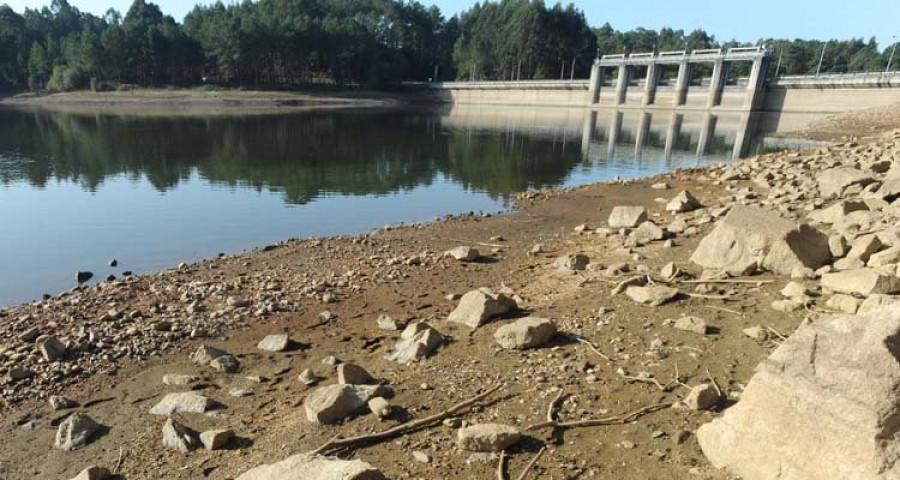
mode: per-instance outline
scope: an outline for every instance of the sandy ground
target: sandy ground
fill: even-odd
[[[503,388],[489,400],[458,415],[465,422],[500,422],[523,427],[544,420],[548,405],[561,391],[571,395],[554,415],[567,421],[624,414],[653,403],[678,401],[688,392],[684,386],[715,380],[728,397],[719,410],[738,399],[756,364],[778,346],[778,335],[790,335],[807,313],[775,313],[769,306],[784,283],[765,276],[752,277],[757,283],[721,286],[703,293],[729,296],[729,301],[690,297],[655,309],[610,293],[623,278],[592,271],[559,277],[552,264],[558,255],[581,252],[603,266],[622,262],[654,273],[670,261],[698,277],[701,271],[687,260],[711,224],[691,236],[679,236],[671,249],[658,242],[627,251],[619,238],[575,232],[576,225],[602,226],[615,205],[644,205],[663,224],[668,218],[660,201],[686,188],[706,205],[729,194],[700,170],[688,170],[625,184],[605,184],[524,196],[519,211],[506,216],[453,218],[434,223],[387,230],[367,236],[288,241],[268,251],[211,260],[126,283],[113,305],[118,310],[152,312],[162,290],[201,281],[232,286],[228,294],[253,298],[256,278],[288,283],[298,278],[330,279],[338,302],[325,304],[315,297],[293,295],[294,309],[257,318],[240,309],[230,313],[233,320],[216,338],[174,340],[145,360],[121,357],[100,372],[38,391],[8,380],[2,389],[24,389],[23,401],[5,405],[0,416],[0,479],[69,479],[89,464],[103,465],[128,479],[231,479],[253,466],[315,449],[331,437],[373,432],[438,412],[499,384]],[[634,479],[728,478],[708,465],[691,432],[718,414],[668,408],[623,425],[532,431],[508,453],[508,478],[515,478],[542,445],[548,448],[528,478],[565,479]],[[354,450],[346,456],[371,462],[392,479],[497,479],[497,458],[483,460],[455,448],[455,428],[443,425]],[[534,315],[553,319],[563,332],[590,340],[608,361],[583,344],[560,336],[548,347],[520,352],[501,351],[493,341],[493,332],[511,319],[500,319],[474,331],[444,320],[457,303],[444,297],[481,287],[508,287],[523,299],[517,316]],[[328,427],[307,422],[302,405],[310,390],[296,376],[308,367],[324,378],[322,384],[335,383],[334,369],[321,361],[331,355],[362,366],[396,390],[394,415],[384,422],[367,413]],[[192,387],[223,404],[217,415],[183,415],[179,420],[196,430],[229,427],[239,436],[226,450],[185,454],[164,449],[159,438],[164,419],[147,412],[165,393],[186,389],[161,384],[165,373],[193,373],[204,379]],[[426,320],[450,340],[424,362],[404,366],[384,360],[399,334],[377,329],[376,318],[383,313],[403,321]],[[66,452],[52,449],[56,426],[70,411],[52,412],[45,398],[50,393],[63,393],[81,402],[80,409],[109,428],[82,451]],[[220,374],[188,362],[189,352],[205,342],[237,354],[243,367],[239,374]],[[408,260],[467,244],[479,247],[487,259],[473,264],[439,258],[416,265]],[[254,346],[266,335],[286,330],[299,347],[284,353],[265,353]],[[687,315],[702,317],[713,329],[707,336],[672,328],[665,320]],[[1,312],[10,319],[30,312],[44,326],[53,320],[38,306],[22,306]],[[771,328],[772,340],[760,342],[741,333],[752,325]],[[647,371],[665,387],[624,378]],[[93,315],[111,307],[105,299],[90,307]],[[253,393],[240,399],[228,393],[237,387]],[[428,464],[412,458],[414,450],[427,454]],[[650,186],[664,180],[672,188],[658,191]],[[526,254],[538,242],[546,253]],[[328,322],[320,316],[325,309],[337,316]],[[142,322],[153,322],[154,313],[145,313]]]

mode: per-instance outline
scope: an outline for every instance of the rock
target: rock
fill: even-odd
[[[59,410],[75,408],[79,406],[78,402],[63,396],[58,396],[54,395],[49,398],[49,402],[52,409],[57,411]]]
[[[261,350],[272,352],[282,352],[288,349],[289,341],[289,336],[285,333],[280,334],[267,335],[263,340],[258,343],[257,348]]]
[[[882,184],[877,192],[877,195],[887,201],[893,201],[900,197],[900,173],[890,173],[883,181]]]
[[[674,300],[679,294],[678,290],[672,288],[659,286],[632,286],[625,289],[625,294],[634,301],[641,304],[656,307]]]
[[[521,437],[519,430],[514,427],[506,425],[489,423],[491,424],[478,424],[459,429],[457,435],[457,444],[462,450],[476,452],[500,452],[514,445],[520,441]]]
[[[381,397],[374,397],[367,402],[367,405],[371,412],[381,419],[389,417],[391,413],[391,406],[389,402],[385,398]]]
[[[209,409],[213,407],[214,403],[208,398],[195,392],[180,392],[178,393],[170,393],[163,397],[163,399],[152,408],[149,413],[156,415],[171,415],[177,413],[204,413]]]
[[[202,432],[199,437],[201,442],[208,451],[222,450],[235,435],[233,431],[228,429],[220,429],[218,430],[213,430]]]
[[[186,386],[198,381],[200,378],[194,375],[184,374],[165,374],[162,379],[163,384],[171,386]]]
[[[865,185],[872,182],[872,177],[859,169],[839,167],[829,169],[822,172],[817,172],[815,177],[817,181],[820,194],[827,199],[841,196],[846,188],[852,185]]]
[[[688,191],[682,191],[669,202],[666,207],[667,212],[680,213],[696,210],[702,206],[698,200]]]
[[[338,383],[352,385],[368,385],[377,383],[373,377],[364,369],[357,365],[349,363],[343,363],[337,367]]]
[[[794,312],[800,309],[804,306],[804,302],[793,299],[787,299],[783,300],[777,300],[772,302],[771,306],[773,310],[785,313],[789,313]]]
[[[751,207],[737,205],[718,224],[710,234],[701,241],[691,258],[692,262],[706,268],[742,272],[754,265],[779,274],[789,275],[793,269],[799,266],[813,269],[817,269],[829,261],[830,255],[827,236],[805,224],[796,225],[775,213]]]
[[[87,282],[94,276],[92,272],[88,271],[79,271],[77,272],[76,273],[76,279],[77,283],[82,284]]]
[[[688,331],[704,335],[708,333],[708,326],[704,320],[698,317],[691,316],[687,316],[676,319],[674,323],[674,328],[681,330]]]
[[[829,308],[840,312],[852,314],[858,311],[862,301],[851,296],[842,294],[835,294],[826,302],[826,306]]]
[[[93,466],[89,466],[83,470],[75,477],[70,480],[106,480],[111,477],[111,473],[108,469],[101,467]]]
[[[651,185],[651,189],[658,190],[666,190],[670,188],[669,184],[665,182],[658,182],[660,183],[655,183]]]
[[[806,217],[811,221],[815,223],[832,224],[841,222],[845,219],[847,215],[855,211],[864,211],[869,209],[865,202],[857,200],[846,200],[837,203],[826,209],[813,212]]]
[[[715,467],[728,469],[732,473],[747,480],[768,479],[816,480],[823,479],[884,479],[899,478],[900,466],[896,461],[895,422],[900,414],[900,351],[896,346],[900,333],[900,309],[883,308],[864,315],[836,315],[804,323],[766,360],[759,365],[737,404],[725,411],[723,416],[699,428],[697,436],[702,451]]]
[[[764,328],[758,325],[756,326],[747,328],[742,330],[745,335],[755,340],[762,342],[766,341],[768,338],[768,331]]]
[[[385,314],[381,314],[377,319],[376,322],[379,329],[389,331],[397,331],[404,327],[398,322],[391,317]]]
[[[539,347],[549,342],[557,332],[557,328],[551,320],[534,317],[526,317],[501,327],[495,332],[494,337],[495,341],[503,348],[508,349],[527,349]]]
[[[33,327],[20,334],[18,337],[21,342],[25,343],[29,343],[34,341],[40,337],[40,331],[35,327]]]
[[[806,287],[801,283],[792,281],[787,284],[781,291],[781,295],[788,298],[796,298],[801,299],[806,297],[809,293]]]
[[[477,328],[489,320],[508,313],[517,308],[516,302],[502,294],[496,294],[487,289],[481,289],[468,292],[461,298],[457,308],[448,316],[448,321],[459,323],[473,328]]]
[[[66,345],[57,338],[52,335],[38,341],[38,347],[44,359],[49,362],[54,362],[63,359],[67,350]]]
[[[401,339],[395,344],[393,353],[385,357],[387,360],[394,361],[405,364],[410,362],[422,360],[428,356],[444,342],[443,336],[436,330],[426,323],[420,322],[408,326],[401,335]]]
[[[11,380],[23,380],[34,377],[36,373],[32,370],[24,367],[14,367],[9,370],[8,375]]]
[[[834,292],[865,297],[874,294],[893,294],[900,293],[900,277],[884,275],[872,269],[864,268],[822,275],[822,287]]]
[[[430,463],[431,459],[428,455],[421,451],[413,451],[412,454],[413,458],[417,461],[423,463]]]
[[[374,397],[387,395],[391,390],[383,386],[349,385],[338,384],[320,387],[307,396],[304,402],[306,416],[308,421],[326,425],[332,424],[344,418],[357,412],[367,405],[368,400]]]
[[[878,309],[882,307],[893,306],[900,304],[900,298],[881,294],[874,294],[867,297],[860,306],[857,313],[861,314],[870,312]]]
[[[637,245],[644,245],[656,241],[663,240],[665,236],[665,232],[659,227],[651,221],[644,221],[631,233],[631,237]]]
[[[633,228],[648,220],[647,210],[643,207],[637,206],[617,206],[613,208],[608,221],[609,228]]]
[[[190,357],[191,362],[197,365],[207,366],[210,365],[213,360],[228,353],[227,351],[219,349],[206,345],[201,345]]]
[[[679,217],[680,218],[676,218],[667,225],[666,230],[672,233],[679,234],[683,232],[688,229],[688,224],[684,219]]]
[[[557,258],[554,264],[557,270],[568,272],[580,271],[585,269],[590,262],[590,258],[585,255],[581,254],[572,254],[566,255]]]
[[[446,252],[446,255],[455,259],[462,262],[472,262],[476,260],[480,257],[480,253],[477,249],[467,246],[460,246]]]
[[[162,429],[162,443],[165,448],[180,451],[186,453],[196,449],[199,445],[199,443],[196,432],[169,417],[166,421]]]
[[[882,248],[882,244],[877,235],[871,234],[859,237],[852,242],[850,250],[847,255],[847,259],[858,259],[863,262],[867,262],[872,254],[876,253]]]
[[[230,354],[220,356],[212,360],[209,365],[217,371],[224,373],[234,373],[238,372],[240,368],[240,364],[236,357]]]
[[[702,410],[707,410],[711,409],[717,405],[720,399],[720,395],[713,385],[709,384],[702,384],[692,388],[688,394],[682,402],[689,409],[697,411]]]
[[[299,374],[298,379],[303,383],[308,386],[314,385],[318,383],[320,379],[309,369],[305,369]]]
[[[306,453],[292,456],[279,462],[254,468],[238,476],[235,480],[387,480],[383,474],[369,464],[358,460],[349,461],[324,457]]]
[[[660,271],[660,275],[665,279],[670,280],[676,278],[681,272],[677,265],[673,261],[664,265]]]
[[[842,258],[846,256],[848,252],[849,248],[848,242],[844,236],[839,234],[834,234],[829,237],[828,241],[830,253],[836,258]]]
[[[900,263],[900,247],[894,247],[875,253],[870,256],[867,262],[867,266],[874,268]]]
[[[54,447],[59,450],[70,451],[76,450],[86,446],[101,429],[103,427],[96,422],[88,415],[80,412],[75,412],[63,421],[59,426],[56,435]]]

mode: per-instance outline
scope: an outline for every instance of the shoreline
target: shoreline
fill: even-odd
[[[547,404],[560,392],[575,393],[574,400],[561,403],[560,417],[575,418],[624,413],[661,399],[677,400],[685,391],[657,389],[651,382],[630,381],[627,377],[668,379],[678,371],[678,380],[693,385],[712,375],[735,402],[755,368],[779,343],[748,338],[742,330],[761,325],[788,336],[806,316],[805,310],[777,312],[770,307],[789,278],[769,273],[748,277],[756,283],[684,291],[699,296],[652,308],[609,292],[624,279],[658,272],[671,261],[695,279],[704,273],[687,258],[733,204],[783,206],[755,176],[732,172],[762,170],[866,153],[868,149],[846,142],[805,151],[784,151],[720,166],[686,169],[642,179],[518,194],[514,213],[488,217],[462,216],[363,234],[287,241],[252,252],[209,259],[154,274],[105,283],[39,304],[0,308],[0,371],[2,398],[0,425],[10,434],[0,440],[0,465],[7,465],[10,480],[30,478],[69,478],[90,463],[112,467],[126,450],[120,471],[130,479],[194,479],[212,467],[216,478],[233,478],[254,465],[281,460],[289,454],[312,450],[330,438],[386,428],[400,420],[381,422],[366,414],[329,428],[306,421],[301,400],[315,389],[298,382],[297,375],[307,367],[331,383],[335,372],[321,361],[332,355],[362,366],[397,390],[393,402],[414,418],[435,413],[494,384],[503,384],[504,397],[463,416],[468,421],[498,421],[521,426],[544,418]],[[552,459],[537,467],[546,475],[562,476],[576,468],[600,478],[728,478],[708,465],[691,433],[715,414],[668,409],[633,424],[569,431],[563,444],[539,433],[529,437],[531,445],[550,444]],[[224,418],[196,415],[185,418],[194,429],[229,427],[252,442],[222,455],[201,451],[166,462],[143,450],[158,443],[160,420],[145,413],[164,393],[179,390],[158,381],[166,373],[188,373],[204,379],[191,387],[227,405]],[[474,330],[446,321],[460,294],[481,286],[515,295],[523,313],[553,319],[566,334],[588,339],[612,360],[607,361],[576,342],[558,340],[547,348],[518,352],[499,350],[491,337],[504,318]],[[456,430],[445,426],[402,441],[374,445],[358,452],[360,458],[382,468],[390,478],[487,478],[494,473],[496,458],[480,464],[447,447]],[[51,451],[55,417],[45,398],[53,393],[74,397],[92,417],[113,428],[82,451]],[[375,327],[379,315],[388,315],[402,323],[425,320],[450,340],[426,361],[404,367],[384,359],[399,334]],[[643,205],[652,221],[668,229],[671,244],[659,240],[629,246],[630,236],[604,226],[613,206]],[[228,350],[241,361],[241,375],[218,373],[188,362],[189,352],[204,343]],[[39,335],[53,334],[70,343],[70,357],[47,363],[33,347],[31,328]],[[285,353],[264,353],[254,347],[267,334],[286,332],[302,346]],[[681,190],[690,190],[704,207],[682,215],[665,212],[666,202]],[[670,319],[682,316],[703,317],[716,331],[706,335],[672,328]],[[559,256],[585,254],[591,265],[569,276],[556,273]],[[480,249],[482,261],[457,263],[442,253],[462,244]],[[511,451],[511,471],[520,471],[534,454],[531,447]],[[900,138],[900,131],[870,141],[874,151]],[[800,208],[778,210],[794,222],[806,217],[807,212]],[[9,379],[12,368],[32,369],[31,379]],[[412,451],[427,451],[430,463],[411,462]],[[687,442],[672,443],[682,432],[687,432]],[[673,223],[680,218],[686,225],[679,233]],[[251,391],[246,397],[231,394],[235,390]]]

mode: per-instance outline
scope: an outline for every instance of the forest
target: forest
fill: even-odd
[[[0,92],[106,90],[142,87],[218,87],[272,89],[308,88],[315,85],[388,89],[406,81],[586,78],[595,55],[740,46],[739,42],[719,40],[700,29],[690,32],[671,29],[618,31],[608,24],[593,28],[579,9],[561,4],[547,5],[541,0],[480,1],[461,14],[447,18],[436,6],[427,6],[414,0],[262,0],[194,7],[180,23],[147,0],[135,0],[125,14],[111,9],[101,16],[79,11],[65,0],[55,0],[48,6],[19,13],[6,5],[0,6]],[[771,74],[788,75],[815,73],[822,57],[822,72],[884,71],[895,45],[879,45],[875,39],[816,40],[768,38],[756,42],[774,48],[779,67]]]

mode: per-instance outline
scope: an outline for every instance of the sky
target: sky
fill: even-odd
[[[896,0],[755,0],[748,2],[738,2],[734,0],[644,0],[637,2],[618,0],[575,0],[571,2],[584,11],[591,25],[598,26],[608,21],[616,29],[627,30],[639,27],[658,29],[666,26],[689,31],[701,27],[721,40],[734,39],[745,42],[754,42],[761,38],[805,38],[816,39],[829,38],[844,39],[854,37],[867,39],[875,35],[882,46],[893,43],[892,36],[900,37],[900,24],[896,20],[900,14],[900,3]],[[125,14],[132,0],[69,0],[71,4],[84,11],[101,14],[111,7]],[[195,0],[155,0],[165,12],[180,21],[196,2]],[[476,0],[418,0],[427,5],[436,3],[448,17],[469,8]],[[39,8],[50,3],[50,0],[0,0],[20,12],[25,8]],[[554,0],[546,0],[547,5],[552,4]]]

